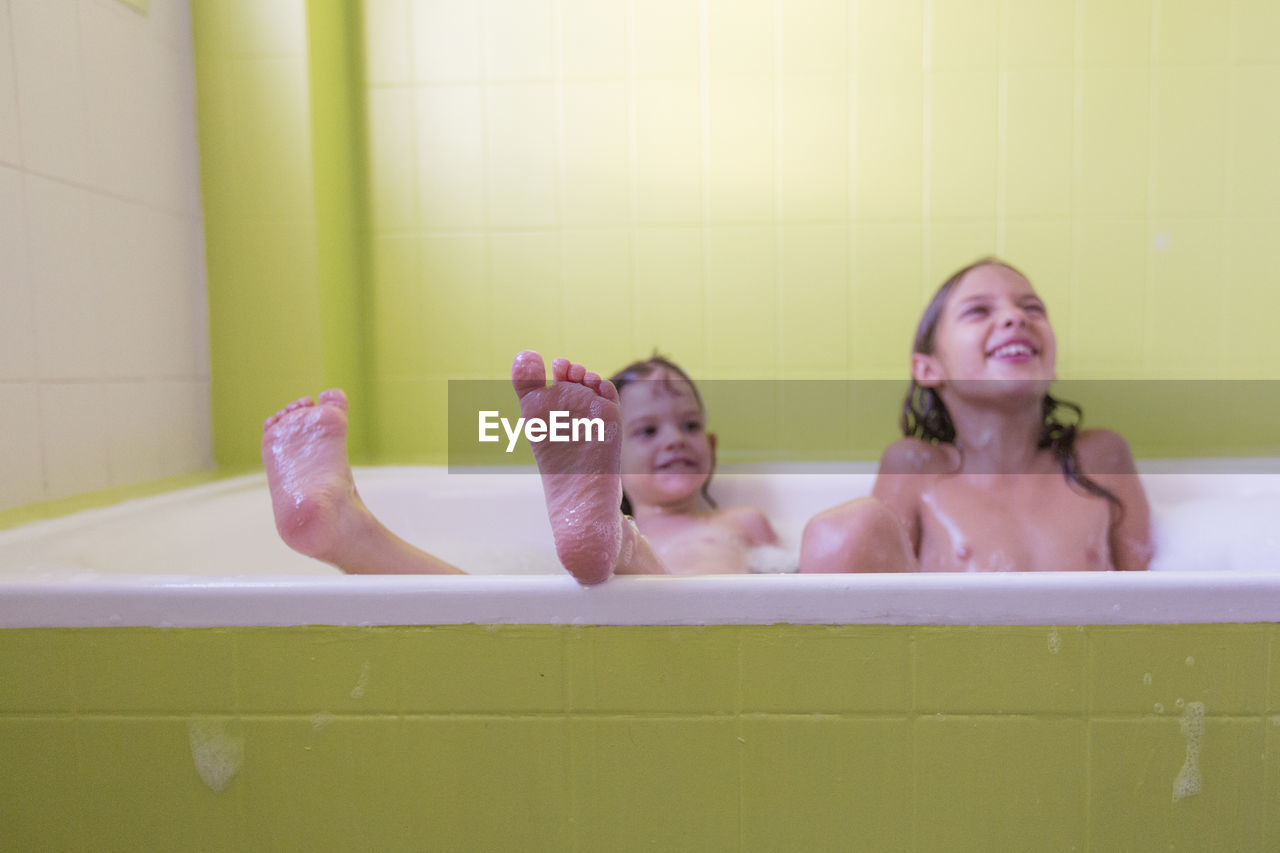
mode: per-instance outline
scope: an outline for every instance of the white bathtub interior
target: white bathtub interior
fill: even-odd
[[[0,531],[0,575],[170,574],[212,576],[279,575],[335,575],[338,570],[289,550],[276,534],[264,475],[249,475]],[[441,467],[368,467],[355,470],[358,491],[375,515],[403,538],[473,574],[560,574],[543,505],[540,481],[532,469],[455,473]],[[1152,506],[1156,555],[1151,568],[1156,571],[1268,571],[1280,568],[1280,459],[1150,461],[1142,464],[1144,484]],[[757,505],[771,518],[787,550],[795,554],[804,522],[819,510],[871,492],[875,464],[833,464],[822,473],[783,466],[743,468],[718,473],[710,490],[721,506]]]
[[[1280,460],[1244,459],[1139,463],[1153,510],[1156,557],[1148,573],[1035,573],[891,575],[768,575],[679,578],[619,578],[597,587],[582,588],[560,569],[555,557],[539,481],[533,470],[454,474],[443,468],[357,468],[357,487],[372,511],[400,536],[472,573],[472,577],[350,576],[291,551],[276,535],[264,475],[249,475],[0,531],[0,627],[208,627],[253,625],[616,624],[999,624],[1054,625],[1280,621],[1280,551],[1276,529],[1280,513]],[[870,492],[875,465],[841,465],[818,472],[781,466],[720,472],[711,490],[721,505],[755,505],[766,512],[793,554],[805,521],[817,511]]]

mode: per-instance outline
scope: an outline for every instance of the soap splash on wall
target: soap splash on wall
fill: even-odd
[[[222,793],[241,768],[244,752],[244,737],[232,733],[225,721],[210,719],[192,719],[189,724],[189,738],[193,762],[200,777],[211,790]]]
[[[1205,706],[1203,702],[1188,702],[1185,706],[1181,722],[1182,733],[1186,740],[1186,757],[1183,765],[1173,783],[1172,801],[1176,802],[1184,798],[1198,794],[1201,790],[1201,778],[1198,764],[1201,744],[1203,739]]]

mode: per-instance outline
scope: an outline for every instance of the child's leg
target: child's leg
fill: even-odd
[[[553,384],[547,387],[544,363],[538,352],[524,351],[516,355],[512,368],[512,380],[524,418],[548,419],[551,411],[568,411],[570,418],[599,418],[605,423],[604,441],[538,442],[531,445],[540,471],[557,552],[563,565],[581,584],[601,583],[615,573],[664,574],[661,564],[633,524],[626,520],[620,509],[622,491],[620,472],[621,435],[618,396],[612,384],[563,358],[553,361]]]
[[[277,530],[285,542],[296,551],[332,564],[347,573],[378,574],[460,574],[459,570],[413,546],[391,533],[367,510],[356,490],[346,453],[347,401],[340,389],[322,392],[316,404],[309,398],[300,399],[268,418],[263,427],[262,458],[267,472]]]
[[[807,523],[802,538],[799,571],[803,573],[866,572],[914,572],[920,569],[904,525],[887,505],[873,498],[860,498],[821,512]]]

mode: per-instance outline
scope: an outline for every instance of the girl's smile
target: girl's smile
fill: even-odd
[[[1056,340],[1043,303],[1024,277],[1010,268],[993,264],[979,267],[970,272],[954,287],[939,319],[932,354],[917,353],[913,359],[913,372],[921,385],[939,388],[956,381],[985,379],[1036,380],[1045,384],[1055,377]]]

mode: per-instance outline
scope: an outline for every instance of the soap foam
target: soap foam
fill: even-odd
[[[189,722],[189,738],[192,757],[199,776],[210,789],[216,792],[224,791],[241,768],[244,754],[244,738],[231,733],[225,721],[209,719],[194,719]]]
[[[1201,779],[1198,763],[1204,731],[1204,721],[1205,707],[1202,702],[1188,702],[1185,707],[1181,722],[1182,733],[1186,740],[1186,757],[1183,765],[1173,783],[1172,800],[1176,802],[1186,797],[1192,796],[1201,792]]]

